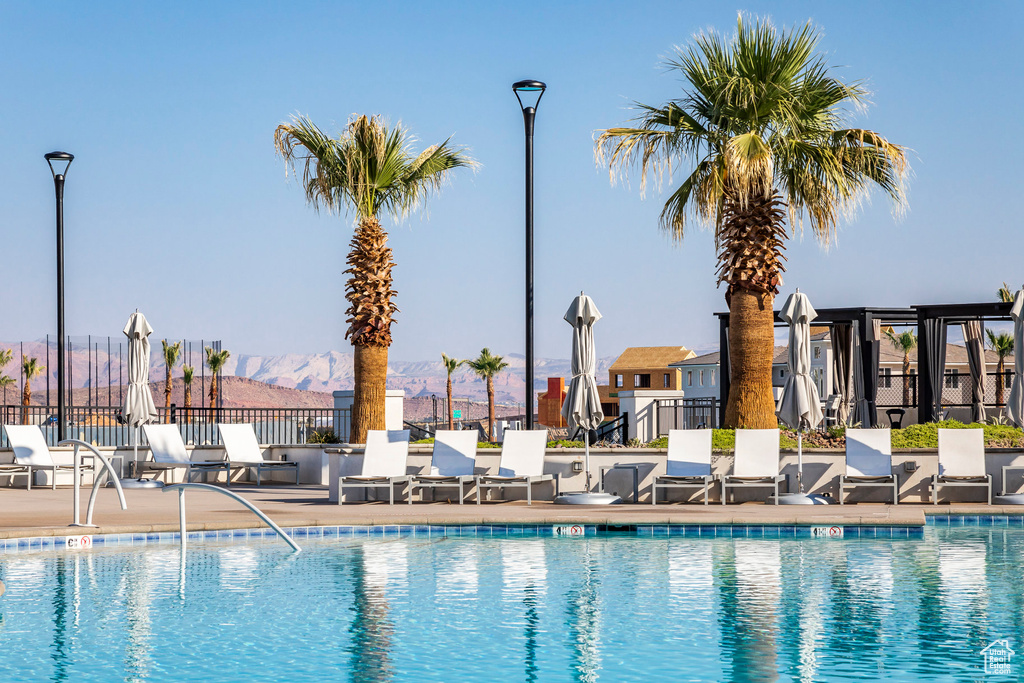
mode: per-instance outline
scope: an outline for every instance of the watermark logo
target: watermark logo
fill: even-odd
[[[999,639],[994,641],[980,652],[984,658],[984,674],[1007,675],[1011,674],[1012,665],[1011,660],[1015,653],[1010,647],[1008,639]]]

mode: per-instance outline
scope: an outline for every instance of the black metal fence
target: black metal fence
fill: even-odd
[[[655,433],[659,436],[666,436],[671,429],[684,429],[717,428],[718,421],[719,402],[717,398],[678,398],[657,400],[654,414],[656,422]]]
[[[628,413],[624,412],[619,415],[601,424],[596,431],[597,433],[597,441],[609,444],[625,445],[628,440]]]
[[[900,373],[887,374],[879,373],[876,404],[880,408],[909,408],[918,406],[918,376],[915,372],[907,375]],[[942,391],[942,405],[952,407],[971,406],[971,378],[969,374],[947,371],[944,375]],[[986,373],[984,380],[984,401],[986,406],[1003,407],[1009,396],[1013,372],[1003,373]]]
[[[301,444],[316,440],[329,431],[340,441],[345,441],[349,436],[350,414],[349,409],[319,408],[217,408],[199,407],[184,409],[172,405],[171,409],[158,408],[158,422],[178,424],[185,443],[195,445],[220,445],[220,438],[216,423],[252,423],[259,443],[286,445]],[[71,406],[66,408],[68,419],[66,438],[75,438],[101,446],[127,445],[133,442],[135,430],[123,422],[120,406]],[[36,406],[2,405],[0,409],[3,424],[31,424],[40,426],[50,446],[57,443],[57,412],[55,406]],[[5,432],[0,438],[0,447],[10,447]],[[140,444],[146,444],[144,432],[139,430]]]

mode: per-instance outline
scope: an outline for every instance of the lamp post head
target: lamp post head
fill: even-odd
[[[55,179],[59,176],[63,177],[74,158],[74,155],[66,152],[59,151],[55,151],[43,155],[47,162]]]
[[[523,80],[513,84],[512,88],[525,114],[528,110],[534,113],[546,89],[546,84],[542,82],[534,80]],[[528,100],[524,103],[521,93],[525,95]],[[535,94],[537,100],[531,100]]]

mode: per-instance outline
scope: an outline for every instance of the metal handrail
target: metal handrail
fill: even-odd
[[[301,548],[295,543],[289,535],[285,532],[264,513],[250,502],[234,492],[213,485],[194,482],[186,482],[163,487],[162,491],[178,490],[179,496],[179,517],[181,546],[185,547],[187,535],[184,494],[186,488],[197,488],[219,492],[241,503],[269,526],[291,546],[295,552],[301,552]]]
[[[81,447],[85,447],[92,452],[94,457],[98,457],[114,483],[122,511],[127,509],[126,501],[119,480],[119,475],[115,472],[107,458],[89,443],[76,439],[66,439],[57,444],[61,446],[74,445],[73,459],[74,465],[74,485],[73,504],[74,510],[72,526],[97,526],[92,523],[92,519],[100,481],[100,477],[93,471],[93,485],[87,510],[87,518],[84,525],[79,523],[80,494],[80,459],[79,451]]]

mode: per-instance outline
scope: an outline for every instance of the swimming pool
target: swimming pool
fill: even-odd
[[[0,556],[0,576],[8,590],[0,600],[0,681],[491,681],[557,681],[966,680],[986,677],[984,648],[1001,639],[1018,652],[1024,630],[1024,529],[1003,527],[929,528],[919,538],[792,539],[601,536],[581,538],[416,536],[405,534],[305,540],[303,553],[294,556],[277,538],[238,544],[210,542],[189,544],[183,564],[178,546],[106,547],[84,552],[19,553]],[[1013,678],[1023,670],[1011,660]]]

